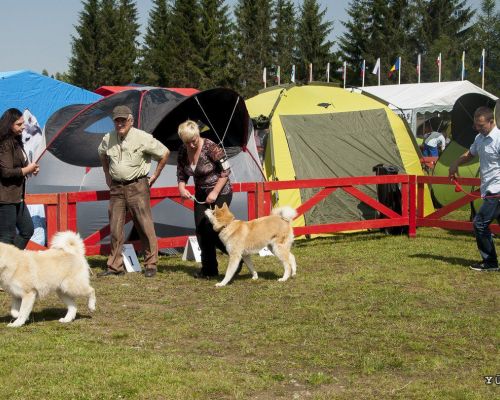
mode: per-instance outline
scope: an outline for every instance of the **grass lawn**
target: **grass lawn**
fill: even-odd
[[[246,268],[230,286],[215,289],[213,281],[199,281],[190,277],[198,266],[177,256],[162,256],[157,277],[148,280],[138,273],[119,277],[96,278],[95,274],[105,267],[105,257],[90,257],[98,310],[91,316],[82,299],[76,322],[66,325],[57,322],[66,311],[54,295],[37,302],[28,324],[18,329],[7,328],[10,299],[0,292],[0,399],[377,399],[500,399],[500,385],[486,385],[484,376],[500,374],[500,273],[482,273],[469,270],[467,266],[479,258],[472,234],[420,227],[414,240],[404,236],[388,236],[377,232],[342,235],[296,242],[294,249],[298,267],[298,277],[285,283],[276,282],[282,271],[275,257],[253,257],[261,279],[253,282]],[[222,255],[220,271],[224,270],[228,259]]]

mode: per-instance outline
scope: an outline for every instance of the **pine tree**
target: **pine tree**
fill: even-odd
[[[272,32],[273,39],[272,46],[273,65],[280,66],[281,74],[281,82],[285,82],[284,76],[290,77],[291,73],[292,65],[296,63],[296,59],[295,55],[296,49],[296,21],[295,12],[293,4],[290,0],[277,0],[273,15],[274,22],[274,28]]]
[[[317,0],[304,0],[299,12],[297,43],[298,51],[298,57],[303,67],[302,79],[308,80],[309,74],[306,72],[309,64],[313,64],[313,80],[324,80],[324,72],[328,63],[332,57],[331,49],[334,43],[328,40],[328,36],[333,28],[333,21],[323,21],[327,10],[320,11],[320,7]]]
[[[417,22],[415,31],[419,41],[423,60],[422,81],[438,81],[438,75],[436,61],[440,52],[442,56],[441,70],[442,80],[453,80],[457,79],[462,52],[470,39],[472,31],[467,28],[474,14],[465,0],[417,0],[418,13],[421,17]]]
[[[88,0],[83,2],[83,10],[79,15],[79,22],[76,28],[77,35],[71,37],[72,41],[72,55],[69,61],[69,79],[72,84],[91,90],[93,90],[99,86],[99,77],[100,61],[98,48],[102,30],[100,14],[99,0]]]
[[[239,0],[235,8],[236,24],[238,27],[237,34],[237,52],[239,56],[239,79],[238,83],[239,89],[244,96],[250,96],[256,94],[258,90],[263,87],[262,78],[263,69],[271,66],[271,50],[272,46],[271,29],[271,12],[273,1],[261,0]]]
[[[201,53],[201,28],[200,19],[201,11],[198,1],[194,0],[175,0],[173,7],[171,26],[171,38],[169,42],[169,51],[172,55],[171,64],[172,70],[170,81],[173,86],[182,87],[201,87],[204,78],[204,74],[202,69],[203,63],[203,59]]]
[[[169,81],[171,73],[171,60],[173,56],[171,53],[172,47],[168,45],[171,39],[170,24],[170,11],[167,0],[154,0],[152,9],[149,14],[148,24],[144,40],[144,45],[142,49],[142,56],[140,74],[140,81],[146,84],[165,87],[169,86]]]
[[[201,6],[202,10],[201,19],[201,53],[203,61],[202,67],[204,74],[203,79],[202,88],[220,87],[230,87],[236,84],[235,76],[236,72],[236,67],[238,62],[235,53],[235,48],[234,27],[229,18],[229,7],[225,4],[225,0],[201,0]]]
[[[482,78],[481,73],[477,70],[479,69],[481,53],[483,48],[485,49],[485,89],[498,96],[500,91],[500,10],[496,10],[495,0],[483,0],[481,4],[480,13],[477,21],[474,27],[474,39],[468,52],[468,61],[470,74],[468,79],[473,80],[477,85],[482,85]]]
[[[120,85],[127,84],[134,81],[138,71],[137,63],[139,54],[138,45],[139,28],[137,7],[135,1],[129,0],[119,0],[117,11],[117,23],[116,42],[114,54],[116,58],[114,72],[114,83]]]

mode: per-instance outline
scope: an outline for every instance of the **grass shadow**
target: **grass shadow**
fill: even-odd
[[[431,254],[423,253],[420,253],[416,254],[410,255],[407,257],[412,258],[419,258],[429,260],[429,259],[439,261],[441,261],[445,263],[458,265],[462,266],[467,267],[473,263],[470,259],[466,259],[457,257],[450,257]]]

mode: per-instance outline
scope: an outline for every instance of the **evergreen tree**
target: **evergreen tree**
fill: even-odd
[[[272,50],[273,62],[276,67],[280,65],[281,73],[281,82],[285,82],[289,80],[284,78],[286,76],[290,78],[291,74],[292,65],[296,63],[295,53],[296,45],[296,21],[295,12],[293,4],[290,0],[277,0],[273,16],[274,22],[274,29],[272,30],[273,42]]]
[[[271,28],[271,11],[274,1],[260,0],[239,0],[235,7],[236,25],[238,26],[237,35],[237,52],[239,56],[239,89],[244,96],[250,96],[256,94],[258,90],[263,87],[262,78],[263,69],[271,67],[271,51],[272,47]]]
[[[172,54],[171,64],[172,70],[170,81],[173,86],[182,87],[201,87],[204,78],[204,74],[202,69],[203,63],[203,59],[201,53],[201,26],[200,19],[201,11],[198,1],[194,0],[175,0],[173,7],[171,26],[171,38],[169,41],[169,48],[168,52]]]
[[[101,25],[99,0],[88,0],[83,2],[83,10],[79,15],[79,22],[76,28],[77,35],[71,37],[72,41],[72,55],[69,61],[69,79],[72,84],[91,90],[93,90],[99,86],[99,77],[100,61],[98,49],[102,29]]]
[[[43,69],[41,74],[45,76],[49,76],[48,71],[45,69]]]
[[[479,71],[480,60],[482,49],[485,48],[485,89],[500,97],[500,10],[496,10],[495,0],[483,0],[481,4],[480,13],[477,21],[474,27],[474,39],[467,54],[469,69],[469,75],[468,79],[481,86],[482,82],[482,77]]]
[[[229,9],[224,0],[201,0],[201,6],[202,10],[201,19],[201,53],[203,61],[202,67],[204,72],[202,88],[221,87],[230,87],[235,85],[236,81],[234,77],[236,73],[237,59],[235,55],[235,40],[233,31],[234,29],[229,17]]]
[[[153,0],[153,6],[149,14],[148,25],[146,31],[142,53],[140,77],[141,82],[151,85],[165,87],[169,86],[169,80],[171,73],[171,60],[173,56],[171,52],[172,48],[169,44],[171,39],[170,26],[170,12],[167,0]]]
[[[97,54],[99,58],[98,79],[98,86],[105,85],[112,85],[117,84],[114,78],[114,71],[118,66],[119,60],[117,56],[118,54],[118,43],[116,43],[118,32],[118,20],[116,10],[116,0],[101,0],[99,17],[100,35],[98,43]]]
[[[298,57],[303,67],[302,73],[300,77],[306,81],[310,75],[306,72],[309,64],[313,64],[313,80],[324,80],[327,63],[332,59],[331,49],[334,43],[327,39],[333,28],[333,21],[324,21],[326,10],[321,11],[317,0],[304,0],[299,13],[297,40]]]
[[[423,59],[422,81],[438,81],[438,76],[436,60],[440,52],[442,56],[441,70],[442,80],[453,80],[458,79],[458,72],[463,49],[467,46],[471,36],[471,30],[466,29],[474,14],[465,0],[417,0],[418,18],[415,29]]]
[[[120,85],[126,84],[134,82],[137,72],[137,65],[139,53],[138,46],[139,27],[137,7],[135,1],[129,0],[119,0],[117,12],[117,24],[116,41],[114,53],[115,58],[114,79],[114,83]]]

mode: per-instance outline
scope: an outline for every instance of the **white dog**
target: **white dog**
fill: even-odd
[[[37,297],[42,297],[52,292],[56,292],[59,297],[66,305],[68,309],[64,318],[59,319],[60,322],[67,323],[75,319],[77,310],[75,301],[75,297],[87,297],[89,310],[94,311],[96,302],[94,289],[89,284],[89,266],[85,257],[85,249],[83,241],[78,234],[70,231],[56,233],[52,241],[50,249],[43,251],[20,250],[9,244],[0,243],[0,286],[12,296],[11,316],[16,320],[9,324],[10,327],[18,327],[23,325],[29,317]]]
[[[290,207],[277,208],[272,210],[272,215],[248,221],[237,220],[224,202],[222,207],[215,206],[214,210],[208,209],[204,212],[212,224],[215,231],[219,233],[219,237],[224,244],[229,255],[229,263],[223,280],[215,286],[225,286],[233,277],[242,258],[252,274],[252,279],[259,279],[250,257],[251,253],[257,253],[266,246],[278,257],[284,268],[284,275],[278,279],[280,282],[288,280],[290,276],[296,276],[296,261],[290,250],[294,240],[292,221],[297,215],[296,210]]]

